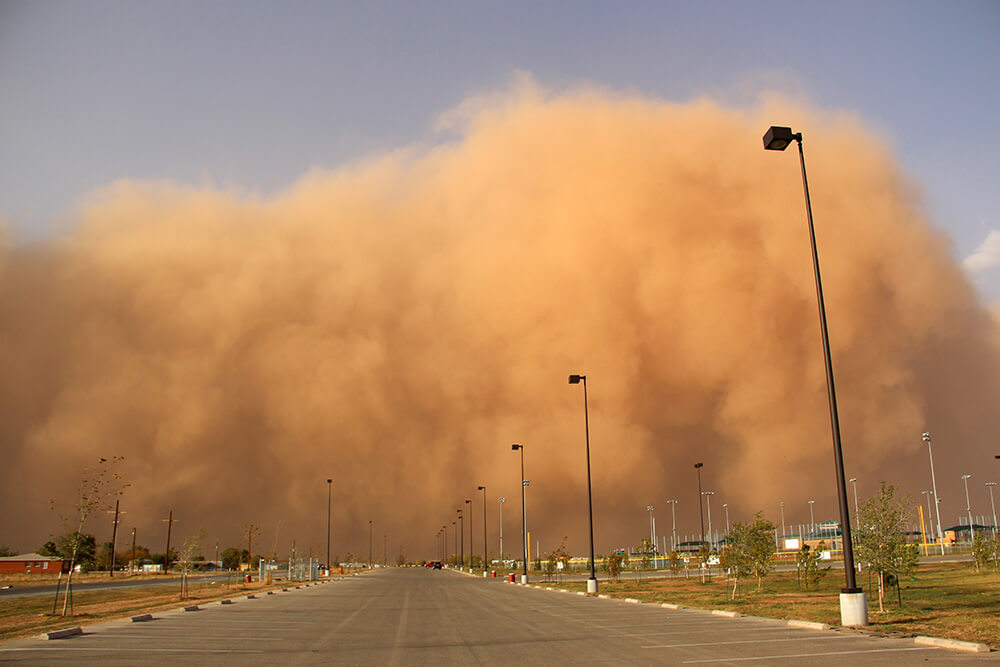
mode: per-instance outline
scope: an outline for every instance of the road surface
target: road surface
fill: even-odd
[[[164,576],[163,578],[129,579],[128,577],[114,578],[98,581],[73,582],[73,592],[143,587],[172,584],[180,587],[181,577]],[[0,589],[0,598],[17,598],[44,595],[54,595],[56,584],[26,586],[15,583],[10,589]],[[189,575],[188,580],[192,582],[207,578],[211,580],[225,580],[227,576],[225,571],[217,573]],[[234,582],[243,574],[230,572],[230,576]],[[62,581],[60,590],[65,591],[66,582]]]
[[[211,665],[251,664],[468,665],[610,664],[719,665],[880,665],[997,662],[998,654],[969,654],[916,646],[912,640],[876,638],[846,631],[824,631],[793,628],[782,622],[757,618],[725,618],[703,611],[677,610],[543,590],[474,577],[451,571],[391,568],[256,599],[235,598],[232,605],[211,604],[199,611],[156,613],[156,620],[142,623],[116,622],[85,628],[82,635],[54,641],[27,639],[0,644],[0,662],[15,664],[111,665],[161,663]]]

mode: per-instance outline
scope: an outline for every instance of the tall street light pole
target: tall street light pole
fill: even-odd
[[[927,443],[928,449],[932,482],[932,489],[934,494],[937,534],[940,546],[941,554],[945,555],[945,548],[943,538],[943,534],[940,517],[940,501],[937,492],[933,461],[932,446],[932,438],[929,432],[922,433],[922,440]]]
[[[464,569],[464,533],[463,514],[462,509],[457,509],[458,519],[458,530],[460,537],[459,557],[460,569]]]
[[[598,594],[598,586],[595,566],[592,498],[591,471],[589,436],[589,418],[586,375],[569,375],[569,384],[577,384],[582,381],[584,393],[585,417],[586,454],[587,468],[588,510],[589,525],[590,551],[589,557],[590,575],[587,584],[587,594],[592,595]]]
[[[786,536],[785,520],[784,513],[784,508],[785,504],[782,500],[779,504],[780,511],[782,524],[782,538],[784,539]]]
[[[725,511],[726,519],[726,532],[727,538],[730,531],[730,525],[728,507],[728,503],[723,503],[723,507]]]
[[[808,502],[810,513],[810,531],[813,532],[815,531],[814,512],[813,508],[814,506],[815,500],[809,500]]]
[[[855,521],[858,526],[860,526],[860,519],[858,499],[857,490],[857,478],[852,476],[848,481],[852,483],[853,487],[853,491],[855,503]]]
[[[471,498],[464,501],[468,508],[470,523],[470,573],[472,572],[474,556],[473,521],[472,502]]]
[[[997,518],[994,500],[993,491],[993,487],[997,486],[997,482],[988,482],[985,484],[989,491],[991,503],[992,512],[994,521],[993,528],[994,538],[997,534]]]
[[[519,444],[512,444],[512,450],[520,451],[521,475],[522,503],[522,537],[523,559],[523,570],[521,580],[521,584],[527,584],[528,580],[527,569],[527,548],[526,525],[525,492],[526,486],[524,476],[524,452],[523,445]]]
[[[457,561],[458,555],[458,526],[457,521],[451,521],[452,525],[454,529],[454,548],[453,555],[455,560]]]
[[[671,505],[672,519],[672,550],[676,550],[677,546],[676,537],[676,521],[675,508],[677,503],[677,499],[666,500],[666,502]]]
[[[845,585],[840,594],[842,626],[868,625],[867,601],[861,588],[857,586],[841,441],[833,368],[830,348],[820,270],[802,141],[802,133],[793,133],[789,127],[771,126],[762,139],[765,149],[782,151],[794,140],[798,147],[813,265],[822,343],[826,372],[831,426],[834,452],[837,489],[839,502],[844,556]]]
[[[971,543],[973,540],[973,522],[971,512],[971,506],[969,498],[968,485],[967,480],[973,476],[970,474],[964,474],[962,478],[965,488],[965,492],[967,500],[967,511],[969,530],[969,538]]]
[[[330,557],[331,545],[331,509],[332,487],[332,479],[327,479],[328,489],[328,510],[327,533],[326,567],[327,567],[328,572],[331,567]]]
[[[369,552],[368,567],[370,571],[372,568],[372,529],[373,521],[369,519]]]
[[[704,465],[701,461],[693,465],[697,472],[698,482],[699,506],[700,528],[700,536],[701,544],[705,545],[704,524],[704,520],[702,496],[701,469]]]
[[[705,491],[703,494],[706,500],[708,521],[708,539],[710,543],[713,542],[712,531],[712,526],[710,504],[710,497],[716,493],[712,491]]]
[[[485,577],[487,572],[488,562],[487,528],[487,487],[484,485],[479,485],[476,489],[483,492],[483,527],[484,539],[483,572]]]
[[[503,505],[505,502],[505,497],[498,497],[499,513],[499,539],[500,561],[500,565],[503,566],[504,557],[503,546],[503,518],[502,513]]]
[[[655,548],[655,527],[653,511],[654,511],[654,506],[650,505],[646,505],[646,509],[649,513],[650,523],[650,543],[651,547]]]

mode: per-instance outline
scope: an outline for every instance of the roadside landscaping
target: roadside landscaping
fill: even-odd
[[[869,632],[897,636],[924,635],[984,643],[996,649],[1000,644],[1000,572],[975,572],[970,563],[923,565],[909,578],[900,582],[899,591],[903,607],[898,604],[895,587],[887,593],[886,613],[878,613],[877,594],[864,575],[859,580],[869,598]],[[843,572],[830,570],[811,590],[801,589],[796,572],[774,572],[763,580],[761,591],[757,593],[755,580],[748,580],[742,586],[742,593],[734,600],[727,599],[727,577],[717,572],[704,584],[696,572],[671,578],[636,578],[633,572],[623,572],[618,584],[601,579],[599,592],[618,598],[632,598],[651,603],[672,603],[691,608],[730,610],[750,615],[782,619],[797,619],[840,625],[839,591],[843,583]],[[539,585],[576,591],[586,591],[586,582],[573,581],[560,583],[548,582]]]

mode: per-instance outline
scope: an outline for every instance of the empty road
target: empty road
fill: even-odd
[[[360,576],[251,599],[239,597],[230,605],[208,604],[201,611],[157,613],[154,621],[140,623],[118,622],[86,627],[83,635],[52,641],[29,639],[0,644],[0,663],[102,665],[163,663],[180,664],[337,664],[378,665],[442,664],[475,665],[599,664],[734,665],[739,664],[880,665],[997,662],[996,654],[968,654],[917,646],[910,640],[876,638],[854,633],[793,628],[782,622],[756,618],[725,618],[701,611],[677,610],[540,590],[451,572],[422,569],[383,569]]]

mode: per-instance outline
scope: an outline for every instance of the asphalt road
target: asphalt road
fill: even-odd
[[[29,639],[0,644],[0,662],[15,664],[111,665],[168,662],[172,664],[346,664],[375,665],[444,664],[454,665],[623,664],[738,664],[881,665],[998,662],[998,654],[973,655],[915,645],[912,640],[877,638],[846,631],[824,631],[793,628],[782,622],[751,617],[725,618],[703,611],[677,610],[542,590],[473,577],[456,572],[421,569],[390,569],[254,599],[235,598],[232,605],[211,604],[200,611],[157,613],[154,621],[142,623],[114,622],[86,628],[83,635],[52,641]]]
[[[172,584],[179,586],[181,580],[181,576],[173,577],[166,576],[162,578],[132,579],[122,577],[117,579],[111,578],[101,581],[73,582],[73,592],[143,587]],[[29,597],[50,594],[54,594],[56,588],[55,584],[28,586],[15,585],[8,589],[0,589],[0,598],[14,598]],[[226,572],[219,573],[189,575],[189,580],[195,581],[206,578],[213,580],[226,580]],[[230,578],[234,581],[242,575],[238,573],[232,573]],[[61,590],[65,590],[65,580],[61,585]]]

